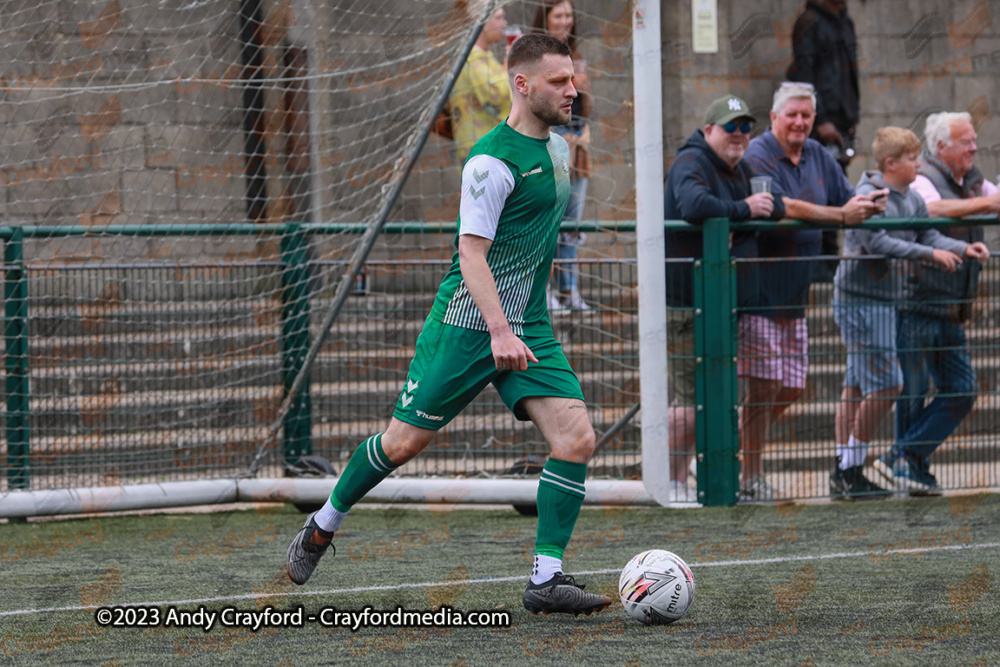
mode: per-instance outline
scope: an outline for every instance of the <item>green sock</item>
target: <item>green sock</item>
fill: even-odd
[[[572,534],[585,494],[584,485],[587,469],[586,464],[563,461],[550,457],[544,465],[537,493],[538,523],[536,539],[535,554],[550,556],[561,559]]]
[[[381,433],[369,438],[356,449],[338,481],[330,497],[330,501],[333,507],[340,512],[346,512],[376,486],[396,468],[385,454],[381,444]]]

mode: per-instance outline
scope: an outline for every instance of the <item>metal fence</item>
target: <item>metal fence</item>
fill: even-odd
[[[107,263],[99,260],[44,265],[24,256],[24,240],[52,230],[4,227],[4,380],[0,402],[2,490],[63,488],[243,475],[260,447],[266,450],[264,473],[279,476],[283,465],[308,452],[327,457],[339,470],[361,440],[384,428],[405,378],[414,343],[448,259],[387,258],[368,261],[366,275],[329,333],[312,368],[307,394],[290,414],[278,444],[268,440],[266,430],[297,360],[315,337],[331,292],[305,278],[289,252],[273,261]],[[625,478],[639,475],[639,415],[630,420],[639,401],[636,267],[628,225],[616,229],[622,256],[583,256],[578,260],[581,289],[592,309],[553,315],[553,327],[582,383],[599,439],[607,433],[591,468],[593,476]],[[700,501],[728,504],[735,500],[741,416],[753,402],[738,388],[734,354],[739,312],[721,312],[717,306],[731,299],[739,268],[721,245],[719,265],[732,269],[710,275],[709,260],[678,260],[696,273],[705,309],[694,349],[667,348],[669,360],[698,359],[697,444],[688,454],[697,454]],[[848,354],[833,318],[831,283],[815,283],[807,309],[809,371],[804,395],[776,418],[762,447],[766,477],[784,498],[824,498],[835,453],[834,422]],[[978,385],[976,405],[932,459],[944,489],[998,486],[996,349],[1000,346],[999,271],[990,261],[983,268],[971,318],[964,326]],[[547,454],[547,447],[533,425],[516,421],[490,387],[400,474],[476,477],[502,475],[524,456]],[[224,243],[229,234],[260,235],[260,226],[201,228],[198,235]],[[871,444],[870,455],[880,455],[893,443],[891,415]],[[320,259],[321,274],[337,275],[341,261]],[[136,229],[108,227],[101,234],[136,234]],[[150,227],[142,234],[179,233]]]
[[[1,391],[3,489],[43,489],[242,476],[260,448],[265,452],[262,474],[280,477],[283,466],[308,453],[323,456],[339,471],[359,442],[385,427],[405,379],[415,341],[449,260],[419,258],[435,253],[403,253],[403,257],[368,260],[365,275],[330,330],[311,369],[308,389],[292,410],[277,441],[269,440],[267,429],[333,298],[332,279],[348,270],[346,259],[306,260],[287,251],[278,260],[109,262],[89,259],[71,263],[37,262],[25,256],[26,238],[48,237],[52,228],[5,228],[5,358],[7,378]],[[634,259],[582,256],[578,261],[582,289],[594,306],[593,311],[568,311],[553,317],[554,329],[582,382],[600,435],[639,401]],[[546,454],[548,448],[533,425],[515,420],[491,386],[399,474],[426,476],[490,476],[503,474],[525,456]],[[638,467],[638,430],[633,422],[605,440],[594,474],[622,478]],[[234,235],[260,235],[261,226],[200,226],[197,235],[224,244]],[[185,235],[180,225],[155,228],[105,228],[101,235]],[[316,226],[309,231],[343,233],[343,226]],[[296,236],[280,225],[282,244]],[[399,224],[387,231],[405,234],[411,227]],[[441,243],[450,245],[454,234],[440,234]]]
[[[903,491],[904,482],[880,476],[871,464],[905,439],[906,423],[900,421],[900,407],[906,402],[915,402],[921,411],[929,409],[953,415],[954,429],[943,442],[931,432],[911,443],[933,451],[926,461],[943,490],[973,489],[1000,485],[999,391],[997,365],[1000,348],[1000,269],[994,259],[983,265],[971,299],[963,303],[949,300],[950,319],[946,324],[935,318],[920,320],[908,315],[930,304],[899,299],[887,305],[895,311],[897,331],[895,337],[872,331],[874,350],[845,340],[842,325],[851,313],[874,302],[835,301],[833,282],[813,283],[805,319],[808,329],[808,376],[800,399],[789,405],[757,406],[748,380],[741,378],[742,411],[761,407],[780,410],[763,445],[765,471],[775,487],[791,498],[827,495],[829,475],[836,464],[835,444],[845,445],[852,426],[873,431],[863,474],[886,490]],[[907,282],[932,269],[927,262],[914,260],[892,261],[879,255],[839,259],[843,270],[851,264],[875,281],[884,281],[901,294]],[[845,384],[870,384],[873,395],[868,397],[868,404],[884,403],[884,411],[877,408],[869,426],[862,426],[857,411],[865,402],[864,390],[845,395]],[[957,332],[950,340],[924,338],[920,330],[928,325]],[[954,377],[962,372],[949,359],[961,355],[969,358],[975,376],[967,378]],[[856,367],[868,378],[845,378],[851,356]],[[926,386],[912,380],[921,374],[931,379]],[[790,348],[779,356],[793,359],[799,352]],[[900,366],[897,376],[889,358],[893,357]],[[748,443],[744,432],[741,445],[745,455]],[[892,391],[904,379],[898,398]],[[887,265],[892,267],[889,275],[881,274]],[[789,260],[781,268],[790,268],[795,260]]]
[[[699,474],[733,475],[720,464],[738,449],[742,471],[740,488],[747,487],[748,455],[760,451],[771,500],[832,497],[829,480],[837,461],[837,445],[847,445],[851,430],[870,432],[863,475],[889,492],[906,495],[909,483],[894,473],[883,477],[872,465],[879,457],[890,455],[893,445],[909,440],[906,454],[921,454],[942,491],[986,488],[1000,485],[997,354],[1000,349],[1000,271],[994,258],[978,265],[978,276],[963,276],[970,290],[967,299],[957,299],[939,293],[913,297],[908,287],[937,271],[926,259],[902,259],[869,254],[839,257],[839,271],[859,274],[869,297],[851,296],[849,291],[836,302],[834,281],[812,282],[804,308],[808,349],[797,349],[791,339],[764,341],[752,335],[751,316],[786,319],[781,326],[788,327],[799,314],[789,304],[776,302],[733,308],[731,317],[715,312],[715,325],[709,324],[714,297],[704,296],[703,338],[694,346],[707,375],[715,367],[725,367],[697,409],[711,415],[698,425]],[[705,225],[705,259],[694,266],[695,279],[709,288],[714,270],[732,290],[766,268],[773,283],[791,283],[808,262],[837,261],[838,257],[729,259],[727,250],[728,226]],[[768,393],[752,378],[775,378],[767,357],[775,364],[809,369],[800,396]],[[881,220],[876,224],[887,229],[949,227],[951,222],[923,220]],[[953,430],[932,427],[904,432],[921,414],[934,412],[952,422]],[[853,311],[884,305],[891,320],[865,315],[867,322],[847,324]],[[713,439],[705,430],[713,416],[725,424]],[[967,356],[973,373],[962,376],[962,363],[952,363],[956,356]],[[766,413],[770,428],[753,431],[752,423]],[[711,336],[721,323],[726,326],[722,348]],[[858,326],[868,326],[866,345],[856,342]],[[709,267],[712,245],[723,269]],[[924,335],[928,327],[949,333],[934,338]],[[918,321],[911,314],[948,313]],[[723,402],[714,395],[739,396],[737,401]],[[775,231],[775,224],[754,224],[757,229]],[[900,408],[906,404],[910,419],[900,418]],[[778,382],[782,393],[796,382]],[[846,378],[849,360],[853,361],[854,376]],[[869,410],[864,427],[858,409]],[[977,220],[977,224],[996,225],[996,220]]]

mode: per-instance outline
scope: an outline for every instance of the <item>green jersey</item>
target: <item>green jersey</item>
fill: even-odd
[[[565,139],[551,132],[547,139],[535,139],[516,132],[505,121],[486,134],[475,144],[463,169],[461,198],[456,245],[461,234],[471,234],[493,240],[486,259],[497,286],[500,301],[513,333],[519,336],[539,336],[551,333],[545,294],[560,227],[570,195],[569,150]],[[486,323],[470,295],[461,274],[458,253],[454,253],[452,265],[438,291],[430,317],[446,324],[486,332]]]

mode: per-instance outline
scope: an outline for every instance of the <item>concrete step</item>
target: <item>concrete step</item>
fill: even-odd
[[[36,435],[58,433],[89,433],[97,429],[106,434],[129,432],[176,430],[197,424],[218,428],[258,425],[267,426],[273,421],[282,393],[277,384],[221,387],[196,390],[185,388],[172,390],[131,388],[128,381],[114,376],[104,380],[95,392],[75,396],[57,395],[35,397],[31,400],[32,426]],[[391,413],[403,383],[402,379],[374,382],[315,382],[311,388],[314,423],[340,423],[364,417],[375,420],[386,420]],[[580,374],[581,383],[590,402],[595,423],[601,425],[610,414],[615,419],[639,398],[634,390],[638,380],[630,376],[623,382],[620,372]],[[495,389],[489,385],[474,402],[477,410],[495,413],[494,424],[512,420]],[[7,407],[4,403],[0,408],[0,416],[5,415]]]
[[[191,390],[200,402],[205,391],[278,385],[281,381],[280,357],[275,353],[252,358],[255,348],[245,348],[234,353],[212,357],[193,358],[182,356],[162,362],[126,361],[80,364],[32,370],[31,378],[34,410],[50,404],[39,401],[51,396],[61,396],[72,401],[84,400],[99,393],[108,380],[114,380],[121,392],[144,391],[156,405],[170,401],[165,397]],[[347,401],[356,406],[393,404],[407,372],[413,349],[402,348],[379,351],[352,352],[347,350],[320,353],[312,370],[314,401],[324,400]],[[569,344],[564,349],[577,370],[586,396],[591,403],[630,402],[638,393],[636,350],[617,345]],[[842,361],[814,360],[810,365],[806,401],[837,400],[840,395],[847,364]],[[975,355],[972,362],[980,378],[995,377],[1000,370],[1000,357]]]
[[[112,350],[115,346],[136,343],[142,347],[134,352],[145,355],[167,344],[185,340],[212,342],[221,337],[237,339],[258,330],[280,327],[280,306],[275,300],[247,300],[238,303],[230,302],[120,304],[118,308],[86,306],[69,310],[49,307],[33,308],[30,315],[32,344],[43,350],[68,345],[75,339],[91,342],[97,336]],[[433,301],[433,295],[402,296],[392,295],[369,295],[363,298],[351,299],[334,324],[330,335],[352,333],[376,335],[390,341],[415,335],[419,330]],[[570,335],[578,328],[594,330],[626,340],[637,340],[637,312],[635,308],[600,303],[591,297],[592,311],[575,311],[551,317],[556,336]],[[840,333],[829,306],[813,306],[806,310],[810,339],[831,336],[839,338]],[[993,330],[1000,325],[1000,302],[989,301],[979,310],[967,330]],[[315,338],[329,303],[312,302],[310,336]],[[221,350],[204,350],[201,354],[216,353]]]
[[[130,331],[108,332],[98,329],[74,335],[59,333],[47,335],[35,331],[36,320],[31,321],[33,335],[30,342],[31,367],[43,368],[86,359],[125,359],[174,361],[180,357],[189,358],[193,364],[209,361],[208,357],[259,356],[271,348],[277,350],[281,342],[280,318],[276,311],[254,311],[249,323],[244,312],[229,319],[187,321],[188,313],[177,311],[156,314],[165,318],[154,327],[147,321]],[[367,345],[376,349],[414,343],[423,325],[425,312],[418,318],[400,319],[406,313],[395,312],[381,317],[358,320],[345,311],[345,317],[334,322],[323,346],[324,351],[364,349]],[[576,311],[553,318],[554,333],[564,342],[572,342],[585,337],[629,342],[635,339],[637,322],[634,313],[612,310],[590,312]],[[320,334],[315,314],[310,329],[310,339],[315,340]],[[198,318],[210,317],[207,313],[198,312]]]
[[[157,470],[165,476],[208,468],[216,473],[230,465],[243,471],[263,445],[269,462],[280,459],[264,425],[255,423],[241,426],[189,428],[180,427],[126,432],[105,431],[102,424],[74,435],[33,437],[31,444],[30,463],[39,473],[74,472],[93,463],[96,457],[123,475],[130,471]],[[507,470],[516,458],[530,452],[548,450],[541,435],[531,422],[518,422],[501,406],[502,412],[484,412],[481,408],[466,411],[439,433],[416,468],[428,473],[428,465],[442,467],[440,454],[448,454],[449,471],[457,470],[452,464],[463,459],[453,455],[500,460],[502,467],[494,470]],[[372,434],[384,430],[388,417],[315,422],[312,429],[313,452],[328,457],[340,469],[357,446]],[[600,407],[590,411],[599,434],[626,414],[628,407]],[[604,457],[628,455],[621,440],[611,440],[599,452]],[[622,431],[628,441],[637,442],[637,425],[631,424]],[[0,443],[0,456],[6,456],[6,441]]]
[[[273,298],[249,297],[229,300],[135,301],[124,298],[120,291],[105,288],[105,293],[93,300],[71,304],[29,304],[32,335],[43,336],[74,336],[111,335],[157,332],[165,328],[189,327],[219,330],[224,327],[274,326],[280,323],[280,302]],[[344,320],[373,321],[404,318],[422,321],[434,301],[434,293],[413,294],[373,294],[363,297],[349,299],[341,314]],[[321,298],[309,300],[315,327],[328,310],[333,300]]]
[[[283,457],[262,427],[219,429],[181,429],[152,434],[108,434],[97,432],[84,436],[35,439],[30,460],[36,488],[47,488],[42,480],[52,477],[54,486],[67,486],[66,478],[79,474],[98,457],[123,481],[144,475],[147,481],[174,479],[211,470],[213,474],[242,473],[263,446],[265,468],[276,468]],[[547,446],[530,423],[516,423],[500,437],[469,441],[462,434],[483,432],[490,424],[487,416],[462,416],[441,432],[423,454],[401,468],[397,475],[502,475],[518,459],[527,454],[546,454]],[[819,477],[819,496],[826,496],[825,481],[835,461],[835,446],[828,440],[804,440],[793,446],[770,442],[763,451],[765,470],[775,487],[786,490],[793,497],[809,497],[815,494],[802,488],[802,474]],[[935,452],[932,464],[942,486],[950,488],[981,486],[1000,475],[1000,451],[991,435],[976,436],[954,435]],[[353,450],[368,436],[384,427],[384,421],[354,421],[343,425],[316,425],[313,429],[313,453],[326,457],[341,472]],[[589,468],[593,476],[621,477],[636,474],[641,468],[641,452],[608,445],[598,450]],[[869,448],[869,462],[889,449],[890,441],[877,441]],[[871,479],[881,482],[870,468],[866,469]],[[0,446],[0,454],[6,455],[5,446]]]
[[[33,425],[36,443],[55,440],[52,434],[80,433],[83,440],[96,431],[108,436],[159,441],[164,433],[180,432],[194,424],[202,424],[205,432],[226,432],[235,428],[257,428],[272,423],[279,393],[267,387],[247,387],[194,391],[125,392],[120,384],[108,383],[100,394],[84,397],[39,399],[33,402]],[[325,436],[331,445],[361,438],[384,427],[399,389],[399,383],[387,381],[378,383],[317,383],[313,388],[314,432]],[[838,401],[807,399],[793,405],[771,429],[769,451],[810,451],[818,441],[828,449],[834,441],[834,418]],[[532,432],[533,426],[515,423],[492,387],[488,387],[460,419],[448,428],[448,441],[479,447],[492,440],[508,444],[524,443],[524,428]],[[599,435],[621,417],[637,397],[632,390],[622,392],[613,383],[617,376],[606,373],[580,377],[594,397],[589,397],[590,416]],[[956,438],[995,438],[995,426],[1000,418],[1000,396],[996,392],[981,395],[972,414],[963,421],[956,433]],[[639,419],[630,424],[614,446],[638,440]],[[893,438],[891,413],[879,430],[878,439],[887,443]],[[540,442],[537,432],[533,440]]]
[[[193,337],[171,342],[160,335],[145,340],[152,351],[148,357],[127,355],[143,348],[144,334],[135,334],[128,340],[110,341],[84,337],[69,338],[62,344],[31,352],[33,363],[31,375],[33,392],[38,395],[94,393],[111,376],[132,387],[169,390],[182,389],[202,390],[214,387],[240,386],[280,381],[281,354],[274,329],[247,333],[248,338],[237,343],[225,338],[217,341]],[[388,341],[380,345],[378,328],[368,324],[354,339],[333,332],[324,344],[314,363],[312,374],[313,381],[339,381],[384,380],[390,377],[405,378],[413,352],[412,343],[401,346]],[[632,373],[638,365],[638,349],[634,343],[605,336],[606,342],[564,342],[563,350],[578,373],[606,371],[609,367]],[[571,337],[594,336],[579,329]],[[203,349],[221,349],[221,352],[202,354]],[[415,337],[419,325],[413,325],[412,332]],[[115,354],[116,347],[122,354]]]
[[[43,384],[49,377],[55,382],[92,375],[91,366],[107,363],[122,367],[120,374],[151,380],[185,382],[174,376],[185,376],[193,389],[205,388],[197,382],[215,382],[211,375],[244,366],[266,366],[280,355],[280,331],[275,325],[232,328],[223,332],[208,328],[163,328],[154,332],[123,334],[32,338],[30,352],[33,373]],[[326,353],[349,353],[358,360],[351,369],[352,375],[363,374],[363,367],[383,368],[382,364],[369,358],[414,343],[423,321],[401,321],[335,323],[323,346],[317,368],[322,369],[326,362],[335,364],[340,358],[324,358]],[[570,356],[577,353],[577,342],[589,339],[605,340],[605,349],[613,348],[609,362],[633,364],[638,357],[633,314],[606,312],[598,314],[581,313],[555,319],[555,332]],[[845,350],[839,332],[832,334],[810,334],[809,353],[813,367],[844,359]],[[995,353],[999,346],[994,331],[982,326],[968,330],[967,336],[975,359]],[[585,364],[594,360],[592,354],[585,351],[573,359]],[[336,369],[318,371],[321,377],[337,377]],[[241,380],[223,377],[217,384],[228,385]],[[250,378],[257,371],[251,367]],[[319,334],[314,327],[313,338]]]
[[[818,440],[830,443],[835,442],[834,422],[839,401],[833,399],[818,401],[808,398],[791,406],[771,428],[770,437],[772,441],[789,446],[797,446],[797,443]],[[958,427],[955,434],[988,435],[996,433],[996,424],[1000,422],[1000,394],[995,391],[980,394],[972,411]],[[886,417],[878,432],[878,437],[890,441],[894,436],[894,413],[890,412]]]
[[[839,361],[833,363],[828,359],[818,363],[811,357],[807,383],[807,395],[810,399],[825,400],[834,400],[838,399],[842,391],[847,365],[842,356]],[[1000,368],[1000,356],[995,356],[995,351],[991,351],[991,356],[973,354],[972,365],[981,383],[990,382],[985,387],[992,388],[992,381],[987,379],[995,377]]]

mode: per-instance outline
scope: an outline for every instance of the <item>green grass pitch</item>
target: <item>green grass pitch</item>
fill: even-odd
[[[410,665],[590,664],[631,666],[671,664],[782,665],[1000,665],[1000,598],[995,581],[1000,572],[1000,497],[981,495],[845,504],[737,507],[690,510],[604,508],[583,510],[564,561],[567,571],[616,600],[610,611],[589,617],[531,616],[519,601],[529,569],[536,521],[507,509],[492,510],[440,507],[429,509],[355,509],[336,538],[337,556],[326,555],[306,586],[294,587],[283,574],[285,550],[304,519],[291,505],[211,514],[170,513],[86,518],[0,525],[0,664],[176,665],[216,661],[244,665]],[[306,614],[323,608],[431,611],[441,604],[459,610],[509,610],[512,627],[467,628],[369,627],[356,631],[313,624],[256,631],[214,625],[213,629],[100,627],[95,621],[95,605],[154,603],[188,611],[303,607]],[[682,620],[671,626],[645,627],[627,618],[616,598],[617,573],[634,554],[652,547],[674,551],[691,565],[697,586],[694,605]]]

